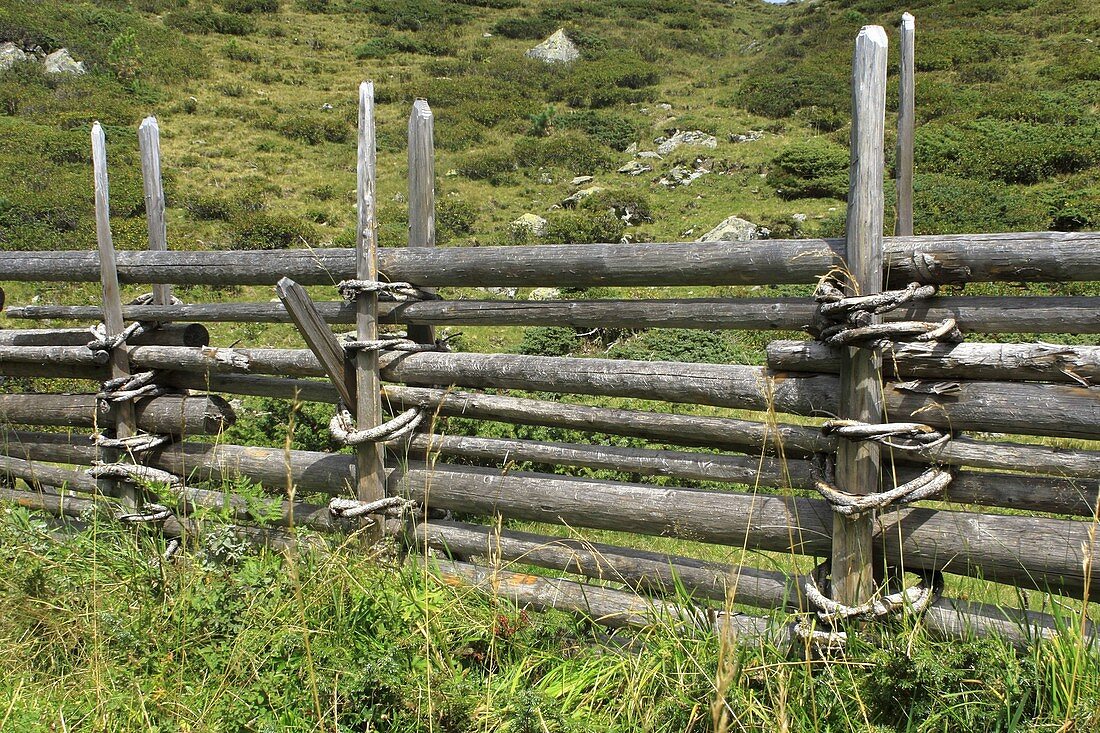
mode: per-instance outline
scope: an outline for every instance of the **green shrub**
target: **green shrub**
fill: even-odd
[[[348,9],[367,13],[373,21],[383,26],[402,31],[418,31],[422,29],[438,29],[465,24],[471,17],[471,12],[460,4],[443,2],[439,0],[352,0],[348,5]]]
[[[562,115],[555,116],[554,123],[564,129],[580,130],[605,145],[617,151],[623,151],[631,144],[637,142],[644,128],[642,123],[628,116],[605,111],[587,110],[578,110]]]
[[[427,35],[423,36],[410,34],[397,33],[381,35],[355,47],[353,51],[357,58],[364,59],[382,59],[399,52],[410,53],[433,56],[445,56],[454,54],[456,49],[454,43],[448,39],[442,38],[437,35]]]
[[[1100,230],[1100,187],[1093,186],[1089,188],[1075,188],[1068,191],[1061,189],[1053,196],[1048,196],[1052,210],[1051,229],[1062,231]]]
[[[300,403],[294,406],[289,400],[266,398],[247,398],[242,399],[243,405],[240,417],[225,433],[225,439],[241,445],[269,446],[282,448],[286,445],[288,431],[293,423],[293,433],[291,437],[292,450],[332,451],[340,447],[328,432],[328,423],[333,413],[333,407],[314,403]]]
[[[557,21],[539,16],[525,16],[521,17],[503,18],[492,27],[493,33],[512,39],[529,40],[541,40],[552,33],[557,29]]]
[[[231,13],[242,13],[246,14],[261,13],[276,13],[279,9],[279,0],[222,0],[221,4],[225,11]]]
[[[777,62],[773,55],[754,63],[747,73],[747,81],[742,84],[732,103],[756,114],[774,118],[790,117],[803,108],[814,118],[829,120],[845,119],[849,112],[849,98],[844,70],[849,67],[850,61],[834,68],[828,64]],[[831,126],[818,129],[829,132],[837,127]]]
[[[660,72],[658,67],[644,60],[634,52],[616,51],[585,58],[573,63],[564,76],[549,89],[550,100],[565,102],[573,107],[603,108],[619,104],[643,101],[653,97],[652,87],[660,81]]]
[[[577,333],[575,329],[562,327],[529,327],[524,329],[521,343],[516,348],[517,353],[533,355],[554,356],[565,356],[572,352],[578,345]]]
[[[620,241],[623,235],[625,225],[613,212],[605,211],[578,210],[580,211],[558,211],[549,216],[546,234],[543,240],[548,243],[575,244],[598,243],[615,243]]]
[[[167,15],[164,21],[167,26],[188,33],[203,35],[216,32],[220,34],[242,36],[252,34],[256,29],[255,22],[245,15],[230,13],[220,13],[207,8],[199,10],[182,10],[174,11]]]
[[[461,161],[457,169],[459,174],[474,180],[486,180],[496,185],[506,180],[507,175],[513,172],[517,169],[515,154],[511,151],[494,149],[468,155]]]
[[[575,174],[592,174],[609,170],[613,167],[613,159],[608,149],[597,141],[582,133],[574,132],[565,132],[542,138],[524,138],[518,141],[515,147],[514,158],[522,167],[556,167],[563,168]]]
[[[231,235],[229,248],[251,250],[285,249],[298,245],[316,243],[316,234],[310,225],[294,217],[283,215],[274,215],[263,212],[247,212],[233,218],[230,224]]]
[[[478,215],[477,207],[465,200],[455,197],[444,197],[437,202],[435,216],[438,244],[444,244],[451,240],[457,235],[471,234]]]
[[[768,175],[769,185],[775,187],[781,197],[789,199],[808,197],[825,197],[843,199],[847,197],[849,153],[841,146],[821,138],[813,138],[805,142],[792,145],[775,157]]]
[[[225,56],[231,60],[246,63],[257,63],[261,60],[259,54],[252,50],[243,47],[234,39],[225,45],[222,50]]]
[[[729,332],[680,329],[649,329],[628,340],[614,345],[608,352],[612,358],[657,361],[675,361],[705,363],[751,363],[754,359],[740,347]]]
[[[198,194],[187,198],[183,203],[183,207],[191,218],[202,221],[229,221],[238,211],[237,204],[221,196],[210,196]]]
[[[917,174],[914,181],[914,225],[917,234],[942,234],[966,232],[1034,231],[1048,228],[1051,216],[1050,206],[1042,201],[1038,194],[1031,194],[1025,189],[1006,185],[1000,182],[975,180],[935,174]]]
[[[332,8],[332,0],[296,0],[296,4],[298,8],[306,12],[320,14],[331,12]]]
[[[348,141],[351,136],[351,129],[349,125],[344,119],[335,116],[319,114],[310,114],[283,120],[277,123],[277,130],[288,138],[313,145],[325,142],[343,143]]]
[[[631,225],[652,222],[653,218],[652,206],[648,195],[642,191],[631,189],[624,190],[607,190],[596,193],[582,200],[580,208],[598,211],[610,211],[623,222]]]

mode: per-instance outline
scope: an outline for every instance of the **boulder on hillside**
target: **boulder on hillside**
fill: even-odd
[[[0,70],[5,70],[9,69],[17,63],[26,60],[27,56],[23,50],[11,42],[6,42],[0,45]]]
[[[526,57],[537,59],[549,64],[556,63],[569,63],[576,60],[580,57],[580,52],[572,41],[566,36],[563,28],[559,28],[547,39],[525,53]]]
[[[691,131],[678,131],[670,137],[660,142],[656,152],[660,155],[665,157],[674,150],[683,145],[700,146],[710,149],[716,149],[718,142],[716,137],[699,130]]]
[[[512,232],[517,234],[525,232],[535,237],[542,237],[547,233],[548,221],[542,217],[532,213],[525,213],[510,223]]]
[[[561,206],[565,208],[574,208],[579,202],[588,197],[606,190],[599,185],[581,189],[561,201]]]
[[[61,48],[48,55],[44,62],[44,66],[46,73],[58,73],[78,75],[86,73],[83,61],[76,61],[70,54],[66,48]]]
[[[724,241],[735,242],[751,241],[762,238],[760,228],[752,222],[736,216],[730,216],[705,234],[695,241],[702,242],[720,242]]]

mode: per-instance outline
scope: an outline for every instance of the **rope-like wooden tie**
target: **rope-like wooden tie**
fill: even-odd
[[[335,517],[348,519],[360,517],[371,514],[383,514],[400,516],[410,512],[420,510],[420,505],[415,501],[399,497],[387,497],[373,501],[365,501],[336,497],[331,500],[328,509]]]
[[[339,293],[345,300],[352,302],[361,294],[377,293],[381,297],[387,297],[394,300],[437,300],[442,299],[438,295],[431,293],[406,282],[386,282],[373,280],[349,279],[339,282],[336,287]]]
[[[931,498],[941,493],[950,483],[953,477],[950,471],[937,466],[933,466],[914,479],[887,491],[863,495],[852,494],[837,488],[827,475],[831,473],[823,456],[818,456],[810,463],[814,489],[830,504],[833,511],[839,514],[853,518],[875,510],[882,510],[895,505],[902,505]]]
[[[346,353],[350,354],[361,351],[371,352],[384,351],[397,351],[409,353],[450,351],[446,343],[460,334],[452,334],[429,344],[424,344],[408,339],[406,332],[395,332],[387,334],[382,334],[379,338],[371,340],[361,340],[349,339],[341,343]]]
[[[415,430],[421,423],[425,414],[419,407],[411,408],[388,421],[372,428],[356,429],[354,419],[348,410],[340,407],[329,423],[329,431],[337,441],[349,446],[392,441],[401,438]]]
[[[867,296],[847,296],[831,279],[825,278],[819,284],[814,297],[819,306],[818,314],[830,324],[822,327],[817,335],[820,341],[832,346],[847,346],[859,344],[881,345],[885,342],[907,340],[919,341],[961,342],[964,338],[954,319],[947,318],[939,322],[909,321],[873,324],[870,317],[892,311],[912,301],[930,298],[937,292],[937,285],[925,285],[915,282],[900,290],[889,290]]]
[[[88,475],[96,479],[105,478],[130,481],[148,487],[153,485],[166,486],[171,490],[178,491],[184,488],[183,481],[177,476],[169,472],[148,466],[124,463],[98,463],[85,471]]]

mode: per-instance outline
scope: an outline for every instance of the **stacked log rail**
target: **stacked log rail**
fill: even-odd
[[[415,386],[446,385],[465,388],[515,389],[642,399],[809,416],[832,416],[838,412],[838,381],[835,375],[782,372],[751,366],[495,354],[422,352],[381,355],[380,362],[383,380]],[[896,419],[919,416],[920,421],[943,429],[999,432],[1100,440],[1100,393],[1077,385],[975,380],[951,382],[887,382],[883,387],[886,409]],[[197,373],[201,375],[232,374],[272,374],[299,377],[321,377],[326,373],[309,350],[273,349],[225,349],[147,346],[130,349],[130,362],[134,368]],[[31,347],[0,351],[0,372],[13,376],[99,376],[103,370],[85,366],[86,351],[74,346],[54,349],[51,364],[60,366],[57,372],[28,359]]]
[[[428,502],[433,508],[579,527],[665,536],[759,550],[820,556],[829,552],[832,514],[824,500],[734,492],[668,488],[641,484],[575,479],[539,473],[501,474],[500,470],[409,462],[404,469],[388,471],[388,493]],[[875,521],[875,548],[889,564],[979,576],[987,580],[1061,593],[1078,598],[1100,599],[1100,549],[1088,522],[1021,516],[1004,516],[908,507],[879,515]],[[170,445],[149,456],[148,464],[191,480],[229,481],[241,476],[283,494],[290,479],[301,493],[337,493],[352,480],[354,457],[347,455],[186,442]],[[88,465],[94,461],[94,447],[56,434],[9,434],[8,453],[23,460]],[[1033,544],[1034,537],[1044,537],[1040,547]]]
[[[719,330],[767,330],[800,331],[813,321],[816,305],[811,298],[771,298],[743,297],[686,299],[509,301],[495,300],[449,300],[378,303],[380,323],[422,326],[563,326],[581,328],[673,328]],[[1039,296],[1019,297],[949,296],[913,303],[884,315],[883,321],[939,321],[952,317],[966,333],[1100,333],[1100,298],[1080,296]],[[125,305],[122,312],[128,320],[248,323],[291,323],[291,319],[280,302],[216,303],[159,306]],[[10,319],[100,321],[103,311],[97,306],[9,306],[5,312]],[[353,325],[355,321],[354,306],[343,302],[323,301],[314,303],[329,324]]]
[[[423,287],[556,287],[814,284],[822,274],[844,265],[845,242],[838,239],[774,240],[739,242],[511,246],[497,247],[385,249],[379,252],[379,269],[383,279],[415,283]],[[884,238],[887,285],[905,285],[914,281],[929,283],[1005,282],[1067,282],[1100,281],[1100,232],[1036,232],[1022,233],[915,236]],[[117,270],[121,283],[201,285],[273,285],[284,276],[304,285],[331,285],[336,281],[355,277],[355,252],[350,248],[267,251],[119,251]],[[99,261],[95,252],[55,251],[0,252],[0,281],[99,282]]]

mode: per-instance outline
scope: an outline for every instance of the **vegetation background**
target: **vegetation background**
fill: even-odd
[[[69,50],[89,68],[84,76],[47,75],[31,61],[0,72],[0,247],[11,250],[95,248],[88,134],[93,119],[107,126],[115,246],[145,248],[145,227],[135,129],[142,116],[156,113],[161,129],[172,249],[350,246],[353,242],[355,89],[360,79],[374,78],[378,103],[381,241],[402,247],[407,235],[405,124],[413,98],[427,97],[436,117],[438,223],[440,246],[693,239],[734,214],[784,237],[836,235],[844,231],[851,41],[864,23],[895,27],[902,9],[917,16],[917,233],[1100,228],[1100,6],[1088,0],[839,0],[772,6],[752,0],[220,0],[5,1],[0,3],[0,42]],[[170,569],[148,566],[157,538],[124,534],[97,522],[63,542],[45,519],[7,508],[0,517],[0,727],[14,731],[547,730],[1096,730],[1100,725],[1100,661],[1074,637],[1083,604],[1053,605],[1066,619],[1066,637],[1022,655],[997,642],[939,643],[917,627],[900,629],[830,662],[791,662],[777,650],[725,648],[713,639],[660,625],[618,649],[586,622],[557,614],[531,615],[432,581],[425,570],[362,554],[357,547],[286,557],[252,552],[220,529],[215,515],[198,551]],[[769,334],[664,330],[578,334],[572,328],[467,329],[459,343],[468,350],[757,363]],[[230,441],[329,449],[323,407],[246,399]],[[637,177],[616,170],[677,130],[701,130],[718,138],[717,149],[680,146]],[[608,436],[453,420],[437,429],[542,439],[607,442]],[[10,285],[8,302],[89,303],[98,297],[95,286]],[[562,26],[584,55],[570,66],[547,66],[522,54]],[[216,343],[298,344],[291,329],[240,324],[213,328]],[[1051,598],[955,580],[952,594],[1051,610]],[[188,301],[271,299],[267,289],[191,287],[178,293]],[[647,546],[731,561],[736,551],[653,539]],[[604,190],[572,207],[554,208],[577,190],[576,176],[591,176]],[[659,181],[675,168],[710,171],[689,185],[669,187]],[[509,225],[527,211],[549,220],[544,237]],[[663,291],[589,289],[583,297],[657,296]],[[692,288],[693,295],[738,296],[758,288]],[[1033,292],[1094,293],[1094,284],[1050,285]],[[892,47],[888,107],[896,106],[896,47]],[[752,561],[796,568],[792,558],[750,557]],[[446,297],[505,297],[453,288]],[[44,388],[35,381],[8,380],[7,389]],[[586,533],[621,543],[639,539]]]

